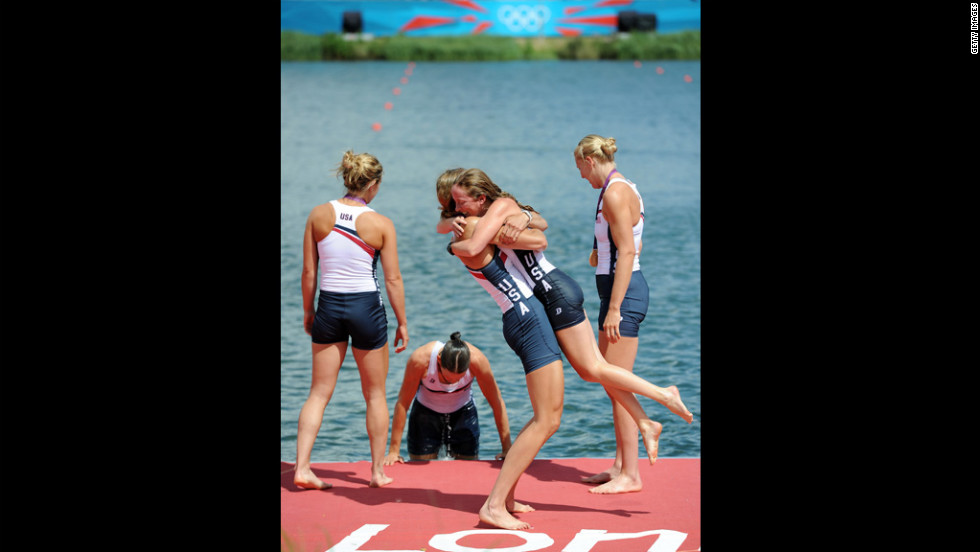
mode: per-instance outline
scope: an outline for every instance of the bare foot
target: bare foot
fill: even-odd
[[[581,478],[582,483],[604,483],[609,481],[615,477],[620,473],[619,469],[612,467],[605,471],[588,477]]]
[[[297,487],[305,489],[325,490],[330,488],[334,485],[321,480],[314,475],[311,470],[304,470],[301,474],[298,470],[294,477],[294,483]]]
[[[642,424],[646,427],[641,427],[640,430],[648,456],[651,465],[654,464],[657,458],[659,445],[659,437],[662,431],[662,424],[655,421],[651,421],[647,424]]]
[[[613,494],[633,492],[638,492],[643,488],[642,481],[638,478],[634,478],[621,474],[608,482],[595,488],[589,489],[589,492],[595,494]]]
[[[514,501],[512,507],[507,508],[508,512],[513,513],[526,513],[535,511],[535,509],[529,505],[528,505]]]
[[[681,400],[678,388],[674,385],[666,388],[670,393],[670,398],[666,401],[665,406],[672,412],[676,414],[690,424],[693,420],[693,415],[687,408]]]
[[[370,483],[369,482],[369,487],[382,487],[391,483],[394,479],[384,474],[378,475],[373,475]]]
[[[528,523],[518,520],[505,510],[492,510],[486,501],[479,513],[479,517],[481,521],[489,525],[509,530],[523,530],[532,528]]]

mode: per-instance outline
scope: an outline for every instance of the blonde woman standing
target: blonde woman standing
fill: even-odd
[[[385,386],[389,363],[387,320],[376,273],[378,260],[382,265],[387,296],[397,320],[394,345],[396,353],[405,350],[409,340],[405,310],[404,288],[398,261],[396,232],[392,221],[367,206],[379,192],[383,168],[373,155],[346,151],[336,173],[342,176],[347,193],[343,197],[314,207],[308,218],[304,235],[302,285],[305,330],[312,337],[313,371],[310,393],[299,415],[294,483],[301,488],[328,490],[332,485],[319,479],[310,469],[310,455],[327,405],[336,386],[339,371],[350,343],[360,375],[362,392],[366,403],[366,423],[372,461],[370,487],[381,487],[392,482],[383,469],[387,438],[389,414]],[[318,290],[319,300],[313,304]]]
[[[593,188],[601,190],[597,205],[594,233],[595,243],[589,264],[596,268],[596,284],[600,302],[598,343],[601,353],[608,362],[632,371],[638,349],[639,326],[647,312],[649,301],[649,288],[640,267],[639,252],[642,246],[643,216],[643,200],[636,186],[617,170],[614,156],[618,148],[615,138],[589,134],[580,141],[574,151],[574,158],[581,177],[589,182]],[[624,408],[613,399],[613,412],[617,446],[616,457],[612,468],[584,480],[602,484],[596,492],[617,493],[639,491],[642,486],[638,465],[637,426]]]

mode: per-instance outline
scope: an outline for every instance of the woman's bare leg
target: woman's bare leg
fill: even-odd
[[[389,411],[387,406],[385,386],[389,362],[388,342],[381,348],[368,351],[354,348],[353,353],[360,375],[362,391],[366,404],[366,425],[372,461],[372,465],[370,487],[383,487],[394,480],[385,474],[383,464],[388,436]]]
[[[643,391],[670,394],[667,390],[654,385],[625,369],[607,362],[600,353],[589,322],[585,320],[577,325],[555,332],[561,347],[570,363],[583,380],[600,383],[611,400],[622,405],[639,429],[644,441],[650,463],[654,463],[657,457],[659,438],[662,428],[661,424],[650,419],[643,410],[633,393]],[[605,482],[612,478],[604,471],[603,473],[584,479],[585,482]]]
[[[323,345],[312,343],[313,373],[309,395],[301,410],[298,422],[297,445],[297,459],[295,467],[294,482],[299,488],[316,489],[326,489],[333,486],[321,480],[312,472],[310,465],[311,452],[320,427],[325,409],[331,398],[337,382],[337,377],[347,349],[347,343],[339,343]]]
[[[508,493],[506,501],[507,510],[511,513],[525,513],[535,511],[535,509],[529,505],[518,502],[514,499],[514,495],[517,483],[516,480]],[[533,419],[527,422],[517,434],[519,436],[533,421]]]
[[[642,482],[638,466],[638,451],[637,434],[638,428],[623,406],[613,401],[613,415],[617,444],[617,461],[621,462],[618,475],[610,472],[610,480],[602,485],[589,491],[600,494],[635,492],[642,489]],[[600,334],[599,349],[608,362],[632,371],[635,358],[638,348],[638,338],[622,337],[614,344],[608,343],[604,334]]]
[[[522,530],[531,528],[528,523],[520,521],[511,515],[510,511],[531,511],[520,508],[531,508],[514,501],[514,493],[518,480],[547,440],[559,428],[563,404],[564,381],[561,361],[555,361],[526,375],[528,392],[534,414],[531,420],[515,439],[504,460],[497,478],[484,505],[480,509],[479,516],[480,520],[492,526],[510,530]]]
[[[576,325],[556,332],[562,349],[569,361],[582,378],[586,381],[599,383],[608,389],[610,387],[642,395],[655,400],[690,424],[694,417],[681,400],[676,386],[660,387],[632,373],[632,361],[629,369],[608,361],[600,351],[590,324],[587,319]]]

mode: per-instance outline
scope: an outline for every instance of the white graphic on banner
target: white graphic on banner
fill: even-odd
[[[541,30],[550,18],[550,11],[548,7],[544,5],[511,5],[507,4],[502,6],[498,9],[498,19],[512,32],[530,31],[535,32]]]

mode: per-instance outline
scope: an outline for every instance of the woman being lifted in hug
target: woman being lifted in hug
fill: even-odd
[[[465,256],[490,244],[496,245],[509,257],[535,295],[544,305],[550,324],[567,359],[583,380],[600,383],[612,399],[623,406],[637,423],[651,464],[656,461],[662,425],[648,418],[633,393],[638,393],[657,401],[690,424],[694,417],[683,403],[676,386],[659,387],[621,367],[608,363],[600,353],[592,327],[587,318],[583,306],[584,298],[582,288],[570,277],[547,260],[544,254],[547,242],[542,230],[547,228],[547,222],[529,207],[520,205],[511,195],[503,191],[480,169],[470,169],[458,174],[450,191],[456,210],[467,215],[481,217],[470,238],[454,242],[451,246],[453,253]],[[643,483],[637,478],[628,481],[622,478],[617,481],[591,489],[592,493],[605,494],[640,491]],[[512,243],[519,233],[524,249],[510,249],[506,243]],[[440,229],[452,228],[453,223],[442,222]],[[532,245],[527,245],[532,238],[538,241]]]

